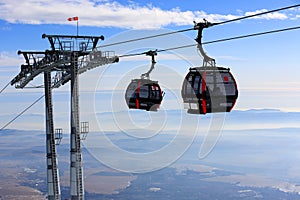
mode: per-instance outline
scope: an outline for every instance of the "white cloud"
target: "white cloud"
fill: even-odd
[[[129,5],[123,5],[115,1],[100,1],[84,0],[78,1],[44,0],[45,1],[37,0],[20,1],[18,0],[2,0],[0,7],[0,18],[11,23],[40,24],[71,24],[74,22],[67,22],[67,17],[78,16],[80,25],[106,27],[114,27],[136,29],[149,29],[160,28],[164,26],[172,24],[179,25],[192,25],[193,20],[199,20],[205,18],[210,21],[214,22],[218,22],[235,18],[240,17],[240,15],[232,15],[208,14],[203,11],[182,11],[178,8],[174,8],[170,10],[161,10],[163,9],[151,5],[141,6],[131,2]],[[288,19],[287,15],[275,12],[259,17],[265,19]],[[254,12],[246,12],[245,15],[248,15],[266,10],[259,10]]]

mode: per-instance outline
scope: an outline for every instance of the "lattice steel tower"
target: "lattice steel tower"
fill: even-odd
[[[52,94],[52,89],[60,86],[70,81],[71,95],[71,111],[70,116],[71,118],[70,127],[70,195],[72,200],[84,200],[84,187],[82,163],[81,138],[79,114],[78,75],[86,71],[97,67],[103,65],[111,63],[118,62],[118,57],[111,51],[100,52],[96,47],[99,40],[104,40],[104,36],[94,36],[50,35],[43,34],[41,38],[46,38],[49,40],[51,49],[43,51],[18,51],[18,54],[22,54],[25,59],[25,64],[21,65],[21,70],[17,76],[11,81],[11,85],[15,85],[16,88],[25,88],[27,84],[37,76],[42,73],[44,74],[45,109],[46,125],[47,180],[48,190],[48,200],[55,200],[61,199],[60,185],[55,140],[53,115]],[[51,78],[52,73],[56,74]]]

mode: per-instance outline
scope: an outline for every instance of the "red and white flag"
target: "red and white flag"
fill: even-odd
[[[70,21],[78,21],[78,16],[74,16],[76,17],[71,17],[66,20]]]

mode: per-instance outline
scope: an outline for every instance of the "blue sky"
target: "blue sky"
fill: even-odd
[[[79,34],[88,35],[104,35],[106,45],[114,41],[146,36],[170,30],[178,30],[193,27],[193,20],[199,21],[204,18],[212,22],[219,22],[263,11],[270,10],[300,3],[300,1],[291,0],[287,1],[263,1],[259,0],[247,1],[234,0],[222,1],[216,0],[194,1],[189,0],[185,1],[176,0],[168,1],[148,1],[140,0],[128,1],[123,0],[119,1],[103,0],[62,1],[58,0],[34,1],[0,0],[0,88],[6,85],[20,70],[20,66],[24,61],[22,57],[17,55],[17,50],[44,50],[49,48],[49,43],[41,38],[42,33],[53,34],[76,34],[76,23],[67,21],[67,17],[79,16]],[[245,39],[207,45],[204,47],[208,54],[216,59],[217,65],[230,67],[238,82],[240,94],[235,110],[245,110],[255,108],[272,108],[287,111],[300,111],[299,100],[300,96],[299,65],[299,49],[300,43],[299,36],[300,30],[293,31]],[[213,27],[204,32],[203,41],[208,41],[246,34],[296,26],[300,25],[300,7],[255,18]],[[110,66],[106,69],[96,69],[83,75],[80,85],[82,92],[100,91],[101,89],[110,90],[116,89],[117,85],[122,86],[117,88],[120,92],[127,85],[126,80],[133,78],[149,66],[149,58],[134,57],[129,59],[121,59],[120,63]],[[184,76],[191,65],[201,65],[202,61],[194,47],[178,51],[164,53],[158,56],[158,65],[165,66],[154,70],[153,77],[163,82],[169,79],[167,75],[172,65],[172,72]],[[18,90],[13,87],[8,87],[0,96],[2,124],[43,94],[43,89],[32,89]],[[172,37],[155,39],[134,44],[109,47],[103,50],[114,50],[118,55],[135,51],[159,48],[166,48],[188,44],[193,44],[196,36],[196,31],[191,31]],[[68,85],[54,91],[55,108],[57,113],[65,114],[69,112],[69,86]],[[43,101],[28,111],[28,114],[44,114]],[[179,80],[178,84],[169,85],[165,82],[166,90],[171,93],[173,89],[179,91],[182,80]],[[182,109],[178,103],[164,105],[166,109]],[[114,87],[99,85],[100,79],[108,81]],[[83,109],[88,103],[88,97],[81,95]],[[33,84],[42,84],[42,78],[37,78]],[[175,92],[173,96],[169,95],[169,99],[176,98]],[[129,78],[123,80],[125,73]],[[135,67],[143,69],[134,71]],[[87,114],[82,110],[82,115]]]

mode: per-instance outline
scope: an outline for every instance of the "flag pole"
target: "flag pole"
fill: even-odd
[[[77,20],[77,30],[76,33],[78,37],[78,22],[79,20],[77,18],[76,22]]]
[[[76,48],[78,48],[78,40],[77,42],[79,31],[78,32],[79,26],[79,22],[78,24],[79,19],[78,16],[74,16],[76,17],[70,17],[66,20],[71,21],[76,21],[76,38],[75,36],[76,40]]]

